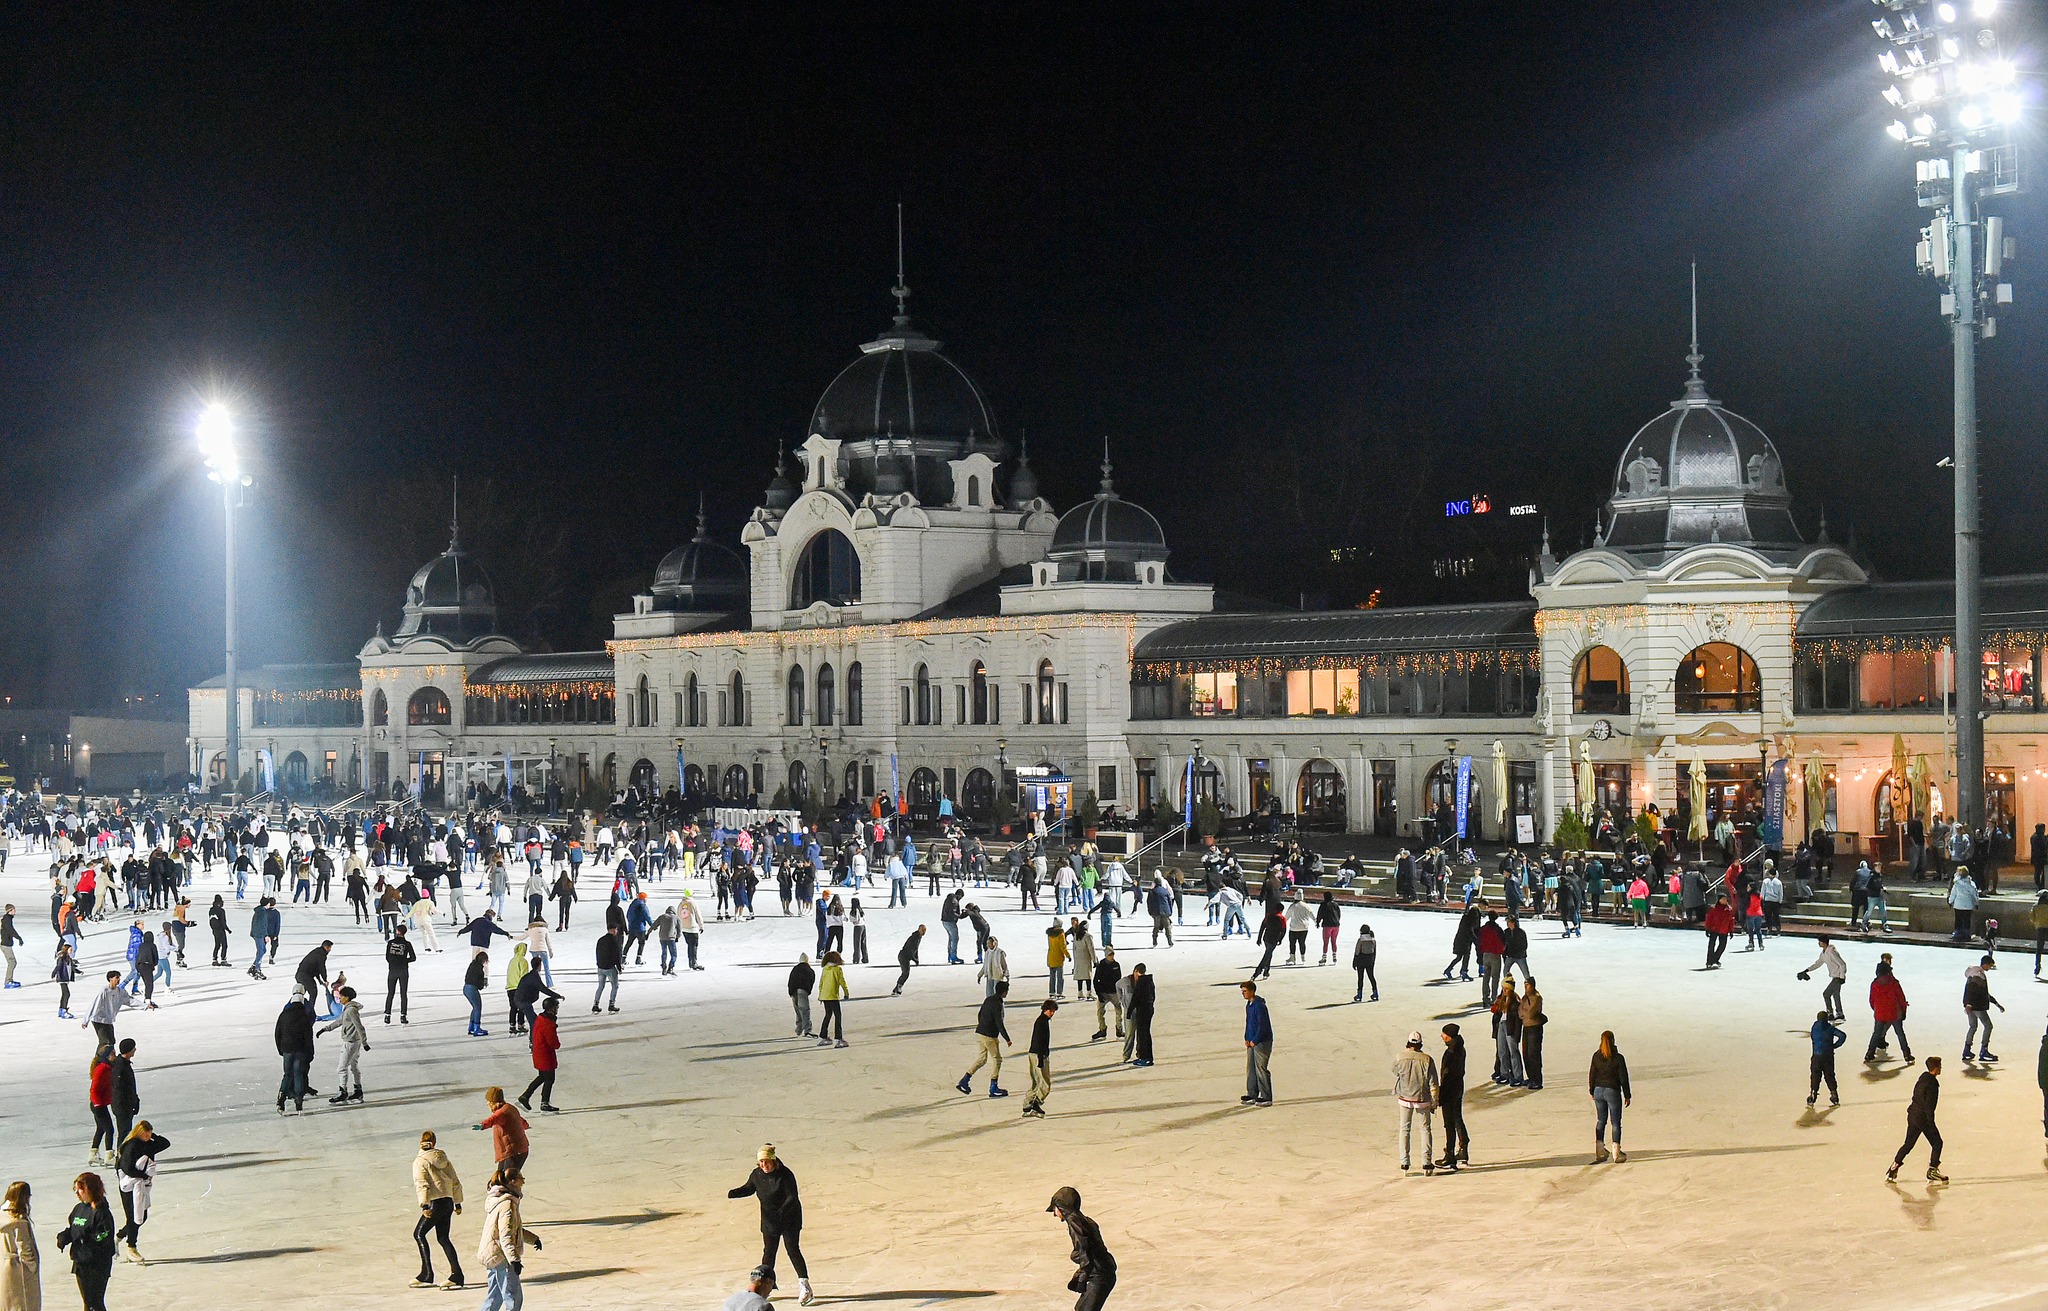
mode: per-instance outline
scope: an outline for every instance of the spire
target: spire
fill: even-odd
[[[908,323],[906,303],[910,292],[905,279],[903,235],[903,204],[899,201],[896,207],[897,211],[896,238],[897,272],[896,284],[891,288],[891,294],[897,301],[896,323],[900,326]]]
[[[1697,287],[1697,265],[1695,261],[1691,266],[1690,286],[1691,290],[1691,327],[1690,350],[1686,357],[1689,367],[1689,374],[1684,395],[1685,400],[1708,400],[1707,394],[1700,368],[1704,358],[1699,346]]]
[[[459,471],[452,475],[451,484],[451,506],[450,543],[448,549],[450,553],[457,551],[459,543]]]
[[[700,489],[698,514],[696,531],[693,540],[699,542],[708,541],[708,518],[706,510],[706,496],[704,491]]]
[[[1109,439],[1105,434],[1103,459],[1100,466],[1102,474],[1096,499],[1101,500],[1112,500],[1119,499],[1114,489],[1112,477],[1113,468],[1110,460]]]
[[[1038,497],[1038,485],[1036,477],[1029,464],[1028,445],[1028,429],[1020,428],[1020,449],[1015,468],[1010,477],[1010,504],[1013,509],[1023,509]]]
[[[1827,544],[1829,539],[1825,506],[1821,509],[1817,540],[1818,544]]]

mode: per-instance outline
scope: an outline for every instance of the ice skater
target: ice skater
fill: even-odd
[[[1049,1056],[1050,1052],[1050,1026],[1060,1004],[1055,998],[1046,998],[1041,1004],[1039,1015],[1034,1022],[1026,1056],[1031,1092],[1022,1110],[1022,1116],[1043,1119],[1045,1114],[1043,1106],[1051,1091]]]
[[[531,1099],[537,1090],[541,1096],[541,1111],[556,1114],[559,1109],[551,1100],[558,1069],[559,1037],[559,998],[551,996],[544,1003],[542,1012],[532,1020],[530,1038],[531,1060],[536,1073],[518,1100],[521,1108],[532,1110]]]
[[[1816,1106],[1820,1086],[1824,1080],[1829,1090],[1831,1107],[1839,1106],[1840,1102],[1836,1071],[1835,1052],[1848,1041],[1846,1033],[1832,1023],[1835,1017],[1825,1010],[1819,1011],[1811,1028],[1810,1086],[1806,1106]]]
[[[1469,1164],[1469,1136],[1463,1110],[1463,1097],[1466,1072],[1466,1045],[1456,1022],[1443,1025],[1442,1038],[1445,1048],[1439,1067],[1438,1098],[1445,1131],[1445,1152],[1437,1164],[1439,1170],[1455,1171],[1461,1164]]]
[[[1435,1064],[1423,1050],[1421,1032],[1412,1030],[1403,1048],[1392,1065],[1393,1095],[1400,1108],[1398,1131],[1401,1171],[1406,1172],[1412,1167],[1411,1147],[1418,1121],[1422,1137],[1424,1174],[1433,1174],[1436,1167],[1433,1143],[1432,1114],[1438,1102],[1440,1085]]]
[[[892,996],[900,996],[913,968],[919,965],[919,955],[922,939],[926,932],[926,926],[920,924],[905,940],[900,949],[897,959],[900,969],[899,976],[892,991]],[[825,953],[837,959],[836,953]]]
[[[352,987],[342,986],[336,995],[341,999],[340,1015],[316,1031],[321,1034],[339,1030],[343,1045],[337,1068],[337,1093],[329,1100],[332,1105],[364,1100],[360,1074],[360,1057],[370,1049],[356,992]]]
[[[1613,1125],[1614,1147],[1613,1161],[1626,1164],[1627,1156],[1622,1147],[1622,1110],[1632,1102],[1632,1090],[1625,1058],[1619,1051],[1612,1031],[1603,1031],[1589,1066],[1589,1094],[1596,1106],[1596,1153],[1593,1164],[1607,1162],[1606,1131],[1610,1118]]]
[[[1117,1282],[1117,1263],[1103,1241],[1098,1224],[1082,1212],[1080,1193],[1070,1185],[1055,1190],[1046,1209],[1066,1226],[1071,1246],[1071,1259],[1076,1268],[1067,1285],[1068,1290],[1077,1293],[1076,1311],[1100,1311]]]
[[[974,1062],[957,1082],[956,1087],[962,1094],[971,1094],[973,1076],[987,1063],[993,1063],[988,1093],[990,1099],[1007,1098],[1008,1092],[1000,1087],[999,1078],[1003,1059],[1002,1046],[1013,1045],[1005,1025],[1004,1007],[1009,985],[1005,982],[998,984],[994,994],[984,998],[978,1010],[975,1033],[978,1051]]]
[[[1241,995],[1246,1003],[1244,1031],[1243,1037],[1246,1049],[1247,1091],[1240,1099],[1241,1104],[1267,1107],[1273,1104],[1273,1091],[1270,1068],[1274,1034],[1266,1001],[1258,996],[1256,984],[1247,980],[1240,984]]]
[[[808,1277],[808,1268],[800,1246],[803,1213],[797,1177],[779,1159],[774,1144],[764,1144],[757,1155],[757,1165],[742,1185],[728,1191],[728,1198],[754,1197],[758,1201],[763,1245],[759,1270],[766,1270],[770,1284],[774,1283],[777,1247],[785,1248],[799,1279],[799,1305],[812,1304],[815,1295]]]
[[[1829,980],[1823,992],[1823,1012],[1826,1018],[1836,1020],[1845,1019],[1842,1003],[1842,993],[1847,973],[1847,964],[1833,945],[1829,936],[1824,934],[1817,937],[1819,953],[1815,961],[1796,975],[1801,982],[1808,980],[1815,969],[1825,967]]]
[[[1370,1001],[1377,1002],[1380,998],[1375,973],[1377,945],[1376,938],[1370,926],[1362,923],[1355,941],[1352,961],[1356,982],[1353,1001],[1357,1003],[1363,1001],[1365,988],[1369,981],[1372,989]]]
[[[463,1196],[459,1175],[444,1151],[438,1148],[436,1135],[429,1130],[421,1134],[419,1151],[413,1164],[413,1178],[420,1209],[413,1235],[420,1258],[420,1271],[409,1286],[416,1288],[435,1287],[430,1237],[439,1243],[448,1263],[449,1279],[440,1287],[455,1291],[465,1287],[460,1260],[449,1233],[452,1217],[461,1213]]]
[[[795,1019],[794,1036],[805,1037],[813,1036],[811,1004],[811,995],[817,974],[811,965],[807,954],[800,954],[798,962],[792,968],[787,979],[787,991],[792,1003]]]
[[[1948,1183],[1948,1177],[1939,1170],[1944,1141],[1936,1123],[1936,1111],[1940,1094],[1939,1079],[1942,1066],[1941,1057],[1926,1058],[1924,1073],[1916,1080],[1908,1110],[1906,1136],[1886,1174],[1887,1181],[1895,1181],[1907,1156],[1923,1136],[1929,1142],[1930,1158],[1925,1178],[1931,1182]]]
[[[1966,969],[1962,1001],[1968,1024],[1963,1051],[1963,1061],[1973,1060],[1972,1049],[1980,1024],[1983,1032],[1981,1043],[1977,1043],[1976,1059],[1983,1062],[1995,1062],[1999,1058],[1988,1049],[1993,1027],[1989,1009],[1995,1007],[2002,1012],[2006,1008],[1989,992],[1987,971],[1996,968],[1995,956],[1987,953],[1981,957],[1979,964]]]
[[[828,951],[822,959],[822,968],[818,995],[824,1007],[824,1018],[819,1030],[818,1045],[844,1048],[849,1045],[844,1037],[843,1004],[851,995],[844,974],[841,959],[838,953]]]

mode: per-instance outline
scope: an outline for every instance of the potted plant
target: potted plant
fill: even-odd
[[[1585,851],[1591,847],[1591,837],[1583,819],[1575,809],[1567,807],[1561,811],[1553,831],[1553,843],[1557,850],[1564,852]]]
[[[1000,834],[1006,837],[1011,834],[1017,815],[1016,806],[1007,797],[999,795],[995,800],[992,809],[994,821]]]
[[[1099,803],[1093,790],[1084,790],[1076,807],[1076,816],[1085,838],[1091,840],[1096,837],[1101,813]]]

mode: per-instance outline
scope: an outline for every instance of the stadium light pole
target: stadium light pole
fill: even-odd
[[[225,782],[230,795],[239,784],[239,709],[237,687],[237,620],[234,535],[235,513],[243,491],[254,482],[241,468],[235,445],[233,415],[223,403],[209,403],[199,416],[195,431],[210,479],[223,490],[225,619],[224,662],[225,739],[224,748]]]
[[[2018,69],[2001,51],[1998,0],[1872,0],[1881,12],[1870,24],[1887,46],[1877,61],[1889,81],[1881,95],[1897,116],[1885,128],[1888,137],[1907,146],[1914,159],[1918,203],[1935,215],[1921,233],[1917,253],[1919,271],[1941,282],[1940,310],[1950,322],[1953,363],[1953,472],[1954,478],[1956,799],[1953,819],[1974,835],[1983,825],[1983,650],[1975,358],[1977,338],[1996,336],[1995,308],[2012,302],[2012,286],[1999,280],[2009,251],[2001,219],[1983,215],[1983,201],[2019,190],[2017,150],[2008,130],[2024,113]]]

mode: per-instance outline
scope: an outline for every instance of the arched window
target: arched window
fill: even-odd
[[[697,676],[693,671],[685,679],[682,722],[691,727],[702,726],[699,684]]]
[[[685,797],[695,797],[703,795],[705,790],[705,774],[703,768],[696,764],[686,764],[683,776],[683,789]]]
[[[980,485],[978,476],[970,476],[967,481],[966,498],[966,504],[970,506],[977,506],[981,505]]]
[[[926,767],[920,767],[912,772],[908,781],[909,803],[914,808],[936,814],[940,793],[939,778],[934,771]]]
[[[746,695],[743,674],[736,670],[731,676],[729,684],[729,708],[727,712],[727,724],[735,726],[745,725],[747,721],[746,710]]]
[[[389,722],[389,713],[388,702],[385,692],[380,688],[375,693],[371,703],[370,722],[372,726],[386,726]]]
[[[862,795],[860,765],[858,761],[849,761],[845,768],[843,797],[857,799]]]
[[[1436,841],[1448,841],[1450,828],[1455,827],[1456,767],[1440,761],[1429,771],[1425,781],[1425,818],[1443,817],[1436,830]],[[1479,770],[1475,768],[1470,775],[1467,792],[1467,813],[1464,833],[1467,838],[1478,837],[1482,811],[1480,807],[1481,793]]]
[[[1574,710],[1581,713],[1606,714],[1625,714],[1629,712],[1629,680],[1627,668],[1618,652],[1605,645],[1597,645],[1583,652],[1576,665],[1574,675]]]
[[[802,761],[792,761],[788,767],[787,784],[788,801],[794,806],[808,800],[810,788],[806,764]]]
[[[208,767],[208,773],[209,783],[217,785],[223,783],[226,778],[226,763],[224,753],[216,752],[210,759]]]
[[[649,760],[643,758],[636,761],[629,774],[629,786],[638,790],[642,797],[654,797],[658,791],[658,778],[655,765]]]
[[[288,790],[301,790],[306,787],[308,780],[308,762],[306,756],[301,752],[294,750],[285,759],[282,770],[282,780]]]
[[[815,721],[818,726],[827,727],[832,725],[836,711],[836,678],[833,666],[828,662],[820,665],[816,675]]]
[[[965,775],[962,782],[962,808],[969,817],[985,822],[992,817],[995,797],[995,785],[992,773],[983,767],[975,767]]]
[[[436,687],[426,686],[417,690],[408,701],[408,724],[414,726],[428,726],[447,725],[451,723],[451,707],[447,696]]]
[[[1051,659],[1043,659],[1038,664],[1037,679],[1038,723],[1051,723],[1055,721],[1055,674]]]
[[[811,537],[798,557],[789,590],[789,609],[802,609],[821,601],[836,605],[856,604],[861,598],[860,561],[851,541],[837,529],[826,529]]]
[[[804,723],[806,687],[805,670],[799,665],[792,665],[788,671],[786,693],[786,723],[791,726],[800,726]]]
[[[745,765],[734,763],[725,770],[723,794],[726,800],[738,802],[746,799],[749,794],[749,776]]]
[[[1729,643],[1711,642],[1696,648],[1681,661],[1674,680],[1676,708],[1679,713],[1730,713],[1757,712],[1761,710],[1762,696],[1756,663],[1747,652]]]
[[[970,677],[971,685],[971,722],[980,726],[991,722],[990,712],[989,683],[986,666],[977,659],[972,666]]]
[[[845,722],[850,726],[861,726],[863,713],[862,700],[863,687],[861,662],[856,661],[849,665],[846,675],[846,715]]]
[[[649,681],[643,674],[638,680],[633,700],[633,724],[642,727],[649,727],[655,723],[654,700]]]
[[[1297,790],[1297,812],[1301,824],[1318,828],[1333,828],[1341,831],[1346,825],[1346,793],[1344,775],[1333,763],[1325,759],[1315,759],[1305,763],[1300,772]]]
[[[915,668],[913,701],[914,711],[914,722],[918,725],[930,725],[933,721],[934,690],[930,679],[928,667],[921,663]]]

